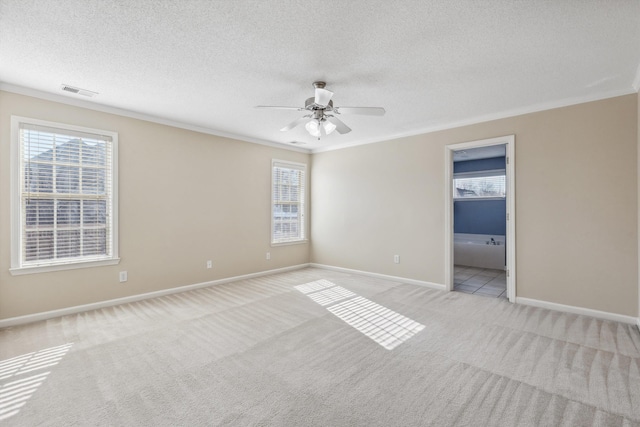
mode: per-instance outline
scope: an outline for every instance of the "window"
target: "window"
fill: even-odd
[[[12,116],[12,274],[18,274],[117,263],[117,202],[115,193],[117,186],[116,162],[117,156],[117,133],[84,128]]]
[[[454,175],[454,199],[468,199],[505,198],[506,194],[506,187],[505,170],[488,170],[484,171],[460,173]]]
[[[305,224],[304,220],[305,212],[305,181],[306,165],[295,163],[273,160],[272,165],[272,220],[271,243],[278,244],[300,242],[305,240]]]

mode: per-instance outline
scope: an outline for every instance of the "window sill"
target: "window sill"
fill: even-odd
[[[45,265],[37,266],[30,266],[11,268],[10,271],[11,276],[40,273],[87,268],[111,265],[115,265],[120,262],[120,258],[110,258],[110,259],[90,261],[83,261],[66,264]]]
[[[286,246],[290,245],[305,244],[309,242],[308,239],[303,239],[305,240],[298,240],[294,241],[286,242],[271,243],[271,247]]]
[[[502,200],[502,201],[506,200],[506,197],[470,197],[466,198],[453,198],[454,202],[458,202],[463,201],[463,202],[472,201],[498,201]]]

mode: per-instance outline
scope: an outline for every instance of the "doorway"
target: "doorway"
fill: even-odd
[[[445,146],[445,286],[448,291],[454,291],[456,272],[470,278],[466,287],[458,285],[458,290],[473,291],[472,285],[478,287],[477,294],[484,294],[479,288],[485,285],[479,282],[492,283],[494,287],[487,286],[483,291],[487,295],[499,296],[496,288],[501,281],[506,282],[506,297],[511,303],[516,301],[515,247],[515,139],[514,135],[500,137]],[[488,215],[494,216],[491,221],[479,223],[479,218]],[[464,266],[455,267],[456,257]],[[477,274],[481,274],[476,278],[472,278]]]

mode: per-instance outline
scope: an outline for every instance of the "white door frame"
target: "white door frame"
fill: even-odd
[[[449,145],[445,146],[445,286],[447,291],[452,291],[454,274],[453,269],[453,190],[453,152],[461,150],[497,145],[506,145],[506,213],[507,225],[506,229],[507,271],[507,293],[509,301],[513,303],[516,301],[516,272],[515,195],[515,135],[508,135],[499,137]]]

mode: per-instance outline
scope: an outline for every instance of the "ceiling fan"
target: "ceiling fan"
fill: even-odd
[[[302,111],[309,113],[293,121],[281,129],[281,131],[288,131],[304,123],[305,127],[309,134],[320,139],[321,136],[331,134],[334,130],[341,134],[346,134],[352,130],[334,115],[349,114],[354,114],[380,116],[385,115],[385,109],[380,107],[334,107],[333,102],[331,99],[334,93],[325,89],[326,83],[322,81],[317,81],[313,83],[315,90],[315,96],[307,99],[304,107],[261,106],[256,106],[256,108],[265,109],[278,109]]]

